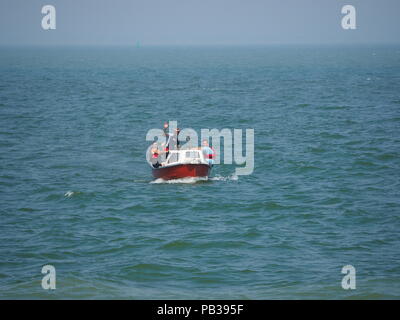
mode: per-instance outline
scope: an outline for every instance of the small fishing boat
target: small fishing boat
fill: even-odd
[[[170,150],[164,162],[154,164],[149,156],[147,161],[152,168],[152,173],[155,178],[160,178],[167,180],[191,177],[209,177],[212,167],[212,161],[208,160],[213,158],[208,155],[201,151],[201,149],[195,148],[197,149]]]

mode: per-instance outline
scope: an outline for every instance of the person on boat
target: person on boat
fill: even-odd
[[[160,167],[161,165],[159,159],[160,161],[160,157],[161,153],[159,149],[158,151],[157,145],[158,144],[154,143],[151,150],[151,160],[150,160],[153,167],[156,168]]]
[[[180,146],[179,145],[179,136],[180,130],[178,127],[172,135],[171,133],[170,139],[169,146],[168,146],[170,150],[178,150]]]
[[[179,142],[180,144],[179,139],[179,134],[181,130],[178,128],[175,130],[176,142],[177,149],[181,148],[180,147]]]
[[[203,155],[204,153],[205,158],[210,166],[212,166],[214,163],[214,157],[215,153],[213,149],[209,147],[209,144],[207,140],[203,140],[201,150],[202,148]]]
[[[166,141],[163,145],[164,148],[165,158],[168,158],[169,152],[169,126],[168,122],[165,122],[163,126],[163,130],[165,137],[165,141]]]
[[[169,145],[163,144],[163,150],[164,148],[163,152],[165,153],[165,159],[167,159],[169,154]]]
[[[163,126],[164,136],[165,134],[166,140],[168,140],[169,134],[169,126],[168,122],[165,122]]]

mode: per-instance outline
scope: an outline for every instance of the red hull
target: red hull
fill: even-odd
[[[210,166],[203,164],[182,164],[169,167],[162,167],[155,169],[154,167],[152,170],[153,176],[156,178],[161,178],[165,180],[177,179],[181,178],[192,177],[206,177],[210,174],[211,168]]]

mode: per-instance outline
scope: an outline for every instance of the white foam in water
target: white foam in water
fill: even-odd
[[[185,184],[193,184],[200,181],[209,181],[207,180],[214,181],[234,181],[238,180],[238,176],[236,175],[232,175],[227,177],[220,176],[216,176],[211,178],[205,177],[192,177],[177,179],[169,180],[165,180],[161,178],[159,178],[155,180],[150,182],[152,184],[160,184],[164,183],[171,184],[181,183]]]
[[[65,193],[64,196],[69,197],[70,197],[75,194],[74,193],[73,191],[69,191]]]
[[[234,174],[233,175],[225,177],[223,176],[216,176],[212,178],[210,178],[210,180],[215,181],[227,181],[231,180],[232,181],[236,181],[238,180],[238,176]]]
[[[159,184],[161,183],[174,184],[179,183],[188,184],[192,184],[201,181],[205,181],[210,180],[206,177],[186,177],[188,178],[184,178],[169,180],[165,180],[161,178],[159,178],[155,180],[150,182],[151,183]]]

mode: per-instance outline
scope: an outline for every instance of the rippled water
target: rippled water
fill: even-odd
[[[283,47],[103,48],[99,47],[51,48],[0,48],[0,298],[230,298],[258,299],[347,298],[400,298],[399,180],[400,100],[400,47]],[[204,181],[153,181],[145,156],[147,130],[160,127],[165,120],[177,120],[180,128],[255,128],[255,170],[251,176],[234,176],[235,165],[215,165],[211,179]],[[57,273],[57,289],[49,293],[41,288],[41,267],[47,264],[55,265]],[[357,269],[357,290],[343,290],[341,268],[349,263]]]

